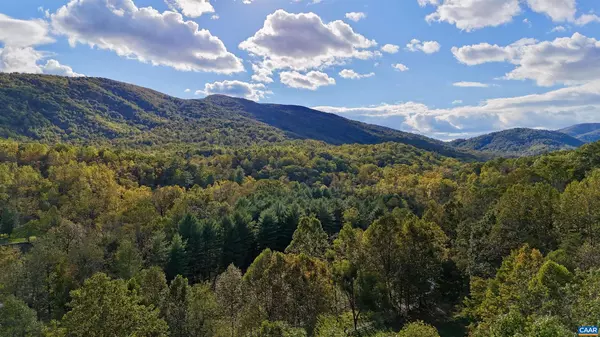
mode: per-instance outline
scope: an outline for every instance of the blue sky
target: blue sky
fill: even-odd
[[[595,0],[324,0],[316,3],[312,0],[22,0],[0,2],[0,71],[96,76],[133,83],[183,98],[200,98],[212,93],[235,95],[265,102],[305,105],[351,118],[444,139],[473,136],[481,133],[513,127],[558,128],[581,122],[600,122],[600,16],[600,4]]]

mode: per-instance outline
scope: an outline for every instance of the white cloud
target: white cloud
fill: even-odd
[[[567,29],[563,26],[558,26],[554,27],[550,32],[552,33],[557,32],[565,32]]]
[[[550,17],[553,21],[557,22],[562,21],[575,21],[575,16],[577,11],[576,0],[527,0],[529,7],[534,11],[538,13],[544,14]]]
[[[442,1],[428,0],[418,0],[420,5],[433,5],[437,7],[435,12],[426,16],[426,21],[431,22],[447,22],[454,25],[461,30],[471,31],[485,27],[495,27],[512,21],[513,17],[522,12],[519,4],[519,0],[446,0]]]
[[[586,24],[594,22],[600,22],[600,17],[594,14],[584,14],[582,15],[574,21],[574,23],[580,26],[586,25]]]
[[[381,51],[391,54],[396,54],[399,50],[400,47],[397,45],[389,44],[385,44],[385,45],[381,47]]]
[[[209,95],[216,94],[220,94],[237,97],[240,97],[252,100],[257,101],[272,93],[273,92],[266,90],[265,84],[257,84],[244,82],[235,80],[233,81],[226,80],[221,82],[206,83],[203,90],[199,90],[194,93],[198,94]]]
[[[489,99],[476,106],[460,106],[449,109],[433,109],[421,103],[411,102],[392,104],[384,104],[377,106],[351,108],[345,107],[314,107],[318,110],[335,113],[355,119],[392,127],[403,130],[423,133],[432,136],[445,139],[477,135],[482,133],[517,127],[556,129],[579,123],[597,122],[600,115],[600,81],[593,81],[583,85],[564,88],[545,93],[508,98]]]
[[[68,66],[60,64],[57,60],[51,59],[46,62],[46,64],[41,67],[43,73],[46,74],[57,75],[61,76],[74,77],[81,77],[85,75],[74,72],[72,68]]]
[[[273,71],[271,69],[268,64],[260,63],[262,64],[252,64],[252,68],[254,73],[252,76],[252,80],[256,82],[271,83],[273,82],[272,75],[273,75]]]
[[[454,105],[458,105],[463,104],[463,100],[455,100],[451,103]]]
[[[355,22],[357,22],[361,20],[366,18],[366,14],[362,12],[349,12],[351,13],[346,13],[345,16],[346,18]]]
[[[339,72],[339,74],[342,78],[349,79],[358,79],[371,77],[375,76],[375,73],[373,72],[365,74],[360,74],[350,69],[343,69],[343,70]]]
[[[31,47],[25,47],[23,48],[7,46],[0,50],[0,72],[38,73],[42,73],[41,67],[38,63],[45,55],[41,52],[37,51]]]
[[[600,22],[600,17],[594,14],[584,14],[579,17],[576,16],[577,10],[576,0],[417,0],[420,6],[424,6],[431,5],[437,8],[434,12],[426,16],[426,21],[431,22],[446,22],[454,25],[461,30],[471,31],[487,27],[496,27],[511,22],[513,18],[522,13],[522,3],[526,5],[533,11],[547,16],[555,22],[571,22],[579,25],[583,25],[593,22]]]
[[[430,54],[438,52],[440,50],[441,46],[437,41],[427,41],[421,42],[421,41],[417,39],[413,39],[406,46],[409,51],[414,52],[421,51],[427,54]]]
[[[197,18],[206,13],[213,13],[214,9],[209,0],[165,0],[165,1],[169,7],[176,10],[180,10],[185,16],[193,18]]]
[[[171,11],[159,12],[151,7],[139,8],[130,0],[72,0],[51,16],[53,28],[59,33],[67,36],[71,45],[81,43],[113,51],[121,56],[156,65],[168,66],[183,71],[206,71],[229,74],[244,70],[241,60],[227,50],[222,41],[206,30],[202,29],[194,21],[184,21],[182,15]]]
[[[38,51],[30,47],[19,48],[19,47],[6,46],[6,47],[0,49],[0,72],[13,73],[11,72],[22,73],[47,74],[73,77],[84,76],[84,75],[74,72],[71,67],[60,64],[57,60],[51,59],[44,64],[39,63],[44,59],[50,55],[46,53]]]
[[[220,16],[217,14],[215,14],[211,16],[211,20],[216,20],[220,19]]]
[[[25,47],[43,44],[51,43],[55,41],[49,36],[49,31],[48,23],[43,20],[23,20],[15,19],[0,13],[0,42],[3,42],[5,46],[18,47]]]
[[[184,93],[190,93],[191,91],[192,90],[188,88],[184,90]]]
[[[325,73],[318,71],[311,71],[306,74],[302,74],[298,72],[293,71],[280,72],[280,81],[287,86],[293,88],[306,89],[311,90],[315,90],[322,86],[336,85],[335,79],[330,77]]]
[[[545,41],[539,42],[532,39],[523,39],[504,47],[492,45],[486,43],[458,48],[453,47],[452,51],[455,57],[461,62],[468,65],[475,65],[490,62],[509,62],[515,65],[514,69],[505,75],[505,79],[520,80],[533,79],[539,86],[550,86],[557,84],[575,85],[594,80],[600,79],[600,41],[575,32],[572,37],[558,38],[552,41]]]
[[[393,64],[392,67],[397,70],[401,72],[404,72],[409,70],[409,68],[403,64],[399,63],[395,64]]]
[[[39,63],[50,56],[50,54],[33,48],[35,46],[55,42],[49,35],[49,26],[46,21],[37,19],[31,20],[21,20],[12,18],[0,13],[0,43],[4,43],[4,48],[0,48],[0,72],[39,73],[52,74],[66,76],[83,76],[76,73],[69,67],[61,64],[57,61],[52,59],[43,64]],[[46,13],[48,12],[41,7],[37,9],[42,12]]]
[[[267,16],[263,27],[248,39],[239,44],[239,48],[247,51],[253,55],[262,58],[263,64],[271,70],[282,69],[289,69],[299,71],[321,68],[345,62],[354,58],[363,59],[369,59],[380,55],[379,51],[372,51],[366,49],[376,46],[376,42],[356,33],[350,26],[342,21],[335,21],[325,24],[318,15],[311,13],[292,14],[282,10],[278,10]]]
[[[457,82],[453,83],[453,86],[457,87],[470,88],[488,88],[489,86],[489,84],[487,84],[479,82],[471,82],[464,81],[460,82]]]

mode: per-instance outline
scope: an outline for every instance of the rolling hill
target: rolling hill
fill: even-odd
[[[567,134],[580,140],[587,143],[590,142],[594,142],[600,140],[600,123],[585,123],[584,124],[580,124],[574,125],[557,131]]]
[[[496,132],[468,139],[461,139],[453,141],[450,144],[458,149],[467,150],[482,151],[505,156],[523,156],[534,155],[559,150],[571,149],[576,148],[584,144],[584,142],[559,131],[540,130],[521,128],[513,129]]]
[[[44,75],[18,74],[0,74],[0,136],[24,140],[30,139],[51,142],[64,141],[74,143],[109,143],[117,145],[136,146],[160,145],[178,143],[206,145],[226,145],[239,146],[299,139],[314,139],[337,145],[350,143],[373,144],[391,141],[412,145],[418,148],[452,157],[471,158],[475,156],[453,148],[446,143],[423,136],[349,120],[334,114],[326,113],[299,106],[268,104],[261,104],[248,100],[218,95],[210,96],[203,99],[180,99],[138,86],[101,78],[72,78]]]

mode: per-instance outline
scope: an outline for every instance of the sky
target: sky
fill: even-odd
[[[600,2],[596,0],[31,0],[8,1],[0,1],[0,71],[53,74],[67,76],[103,77],[151,88],[177,97],[195,99],[214,94],[237,96],[261,102],[302,105],[354,119],[445,140],[475,136],[483,133],[517,127],[556,129],[583,122],[600,122]]]

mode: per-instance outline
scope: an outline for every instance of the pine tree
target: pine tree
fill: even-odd
[[[170,280],[174,279],[178,275],[185,275],[187,267],[187,259],[186,246],[182,239],[180,235],[176,234],[173,238],[170,248],[167,265],[165,271],[168,279]]]

